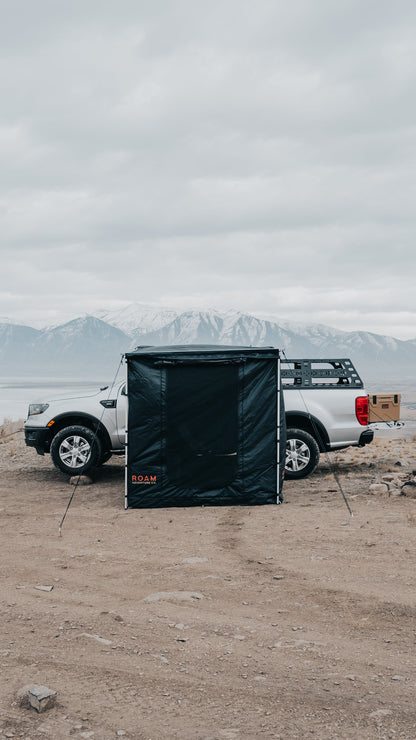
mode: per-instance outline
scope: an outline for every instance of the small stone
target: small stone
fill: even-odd
[[[56,701],[56,692],[43,685],[28,685],[19,690],[17,697],[19,705],[22,707],[34,707],[38,713],[46,711],[54,706]]]
[[[412,481],[411,481],[407,483],[401,488],[401,495],[405,496],[409,498],[416,499],[416,484]]]
[[[119,737],[121,737],[127,735],[127,732],[125,730],[121,729],[117,731],[116,735]]]
[[[93,480],[88,476],[84,475],[79,475],[81,476],[71,476],[69,480],[69,484],[72,485],[83,486],[87,486],[93,484]]]
[[[398,681],[404,681],[406,680],[404,676],[399,675],[396,675],[392,676],[391,680]]]
[[[387,484],[383,483],[374,483],[369,486],[369,490],[371,494],[384,494],[388,492],[388,488]]]
[[[38,585],[34,587],[34,588],[41,591],[49,592],[53,590],[54,586],[52,585]]]
[[[78,637],[87,637],[96,640],[96,641],[105,645],[111,645],[112,643],[110,640],[103,638],[96,634],[85,633],[81,633]]]

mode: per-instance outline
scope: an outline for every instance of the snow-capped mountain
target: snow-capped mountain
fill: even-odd
[[[145,333],[133,333],[133,344],[152,344],[159,345],[182,344],[221,344],[247,346],[273,346],[285,349],[287,353],[300,355],[309,354],[312,350],[312,346],[307,340],[299,341],[297,335],[290,331],[283,330],[276,324],[237,312],[226,312],[188,311],[182,314],[169,323],[158,330]]]
[[[171,308],[162,308],[140,303],[133,303],[123,308],[115,310],[108,310],[104,309],[95,313],[96,317],[129,335],[141,333],[146,333],[150,331],[156,331],[174,320],[181,312]]]
[[[51,329],[39,330],[17,325],[0,325],[0,375],[29,376],[33,375],[46,376],[58,376],[86,378],[92,374],[96,378],[107,379],[110,369],[115,368],[122,354],[128,347],[130,340],[126,334],[94,317],[89,316],[76,319]]]
[[[224,344],[279,347],[291,358],[312,357],[350,357],[364,379],[413,377],[416,360],[416,340],[402,341],[391,337],[365,332],[347,332],[317,324],[304,325],[286,321],[274,321],[234,311],[192,310],[181,312],[168,308],[156,308],[142,304],[131,304],[123,310],[99,312],[99,316],[84,316],[54,327],[42,330],[0,322],[0,375],[60,375],[68,377],[111,379],[122,354],[138,345],[195,344]]]

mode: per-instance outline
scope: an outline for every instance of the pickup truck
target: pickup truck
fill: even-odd
[[[285,474],[287,479],[303,478],[313,473],[319,462],[320,453],[336,450],[351,446],[364,446],[373,440],[373,432],[368,425],[368,397],[360,377],[349,359],[283,359],[281,366],[281,373],[286,415],[287,435]],[[127,411],[126,385],[124,381],[113,386],[96,389],[79,396],[61,396],[30,403],[24,428],[26,444],[35,448],[40,455],[50,453],[54,465],[63,472],[70,475],[84,473],[105,463],[112,455],[124,453]]]

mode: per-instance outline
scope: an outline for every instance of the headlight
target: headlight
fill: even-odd
[[[37,415],[41,414],[45,412],[49,406],[50,405],[46,403],[44,404],[39,403],[37,404],[31,404],[29,405],[28,416]]]

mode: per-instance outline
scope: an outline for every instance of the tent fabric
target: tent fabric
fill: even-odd
[[[285,449],[285,422],[282,390],[280,386],[280,352],[273,348],[218,347],[189,345],[184,347],[143,347],[126,354],[128,407],[126,463],[126,507],[141,508],[198,505],[234,505],[275,504],[281,502]]]

